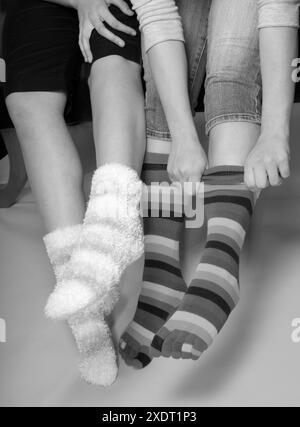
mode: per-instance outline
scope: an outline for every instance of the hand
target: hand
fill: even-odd
[[[207,157],[198,139],[199,138],[193,139],[180,140],[180,142],[172,141],[172,146],[168,161],[168,166],[167,168],[170,180],[173,182],[179,182],[183,184],[187,182],[200,182],[207,165]]]
[[[79,40],[79,46],[86,62],[91,63],[93,59],[90,47],[90,38],[91,34],[94,29],[102,36],[121,47],[125,46],[124,41],[107,29],[104,23],[107,23],[112,28],[135,37],[137,31],[123,24],[112,15],[109,9],[109,5],[114,5],[120,8],[123,13],[131,17],[134,13],[129,7],[127,3],[123,0],[75,0],[75,6],[78,12],[80,29]]]
[[[283,179],[290,177],[290,169],[289,162],[290,158],[289,147],[289,142],[287,137],[277,137],[266,136],[262,134],[253,150],[250,153],[246,161],[245,168],[245,182],[249,189],[253,191],[258,191],[269,186],[278,186],[282,184]]]

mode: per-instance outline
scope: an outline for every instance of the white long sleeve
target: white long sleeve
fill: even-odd
[[[281,26],[290,27],[299,27],[299,10],[300,0],[258,0],[259,28],[270,27],[277,27]]]
[[[160,43],[171,40],[182,41],[184,42],[184,37],[181,18],[174,0],[131,0],[133,7],[137,14],[139,21],[141,30],[144,36],[145,48],[147,52],[152,47]]]

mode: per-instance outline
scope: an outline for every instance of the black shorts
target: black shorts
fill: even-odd
[[[3,43],[4,47],[4,58],[6,62],[6,74],[5,95],[16,92],[41,91],[62,91],[70,95],[79,79],[83,61],[83,57],[78,46],[79,30],[78,16],[76,10],[40,0],[18,0],[19,4],[8,12],[5,23]],[[90,42],[94,61],[110,55],[117,55],[140,64],[141,50],[141,44],[138,21],[136,15],[130,17],[122,13],[118,7],[111,6],[110,10],[116,18],[137,31],[137,36],[130,36],[107,27],[127,43],[123,49],[101,36],[94,30],[91,37]]]

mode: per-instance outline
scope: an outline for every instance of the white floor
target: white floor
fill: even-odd
[[[293,176],[282,188],[268,191],[262,197],[258,205],[252,231],[245,249],[241,271],[242,300],[212,348],[197,363],[162,359],[156,360],[144,370],[137,372],[121,363],[119,380],[109,389],[97,388],[83,383],[78,376],[76,365],[77,356],[72,339],[66,326],[60,323],[56,324],[46,320],[43,314],[43,307],[53,286],[53,276],[42,245],[43,225],[29,189],[25,189],[18,203],[8,210],[0,210],[0,317],[6,321],[6,343],[0,343],[0,406],[80,406],[140,406],[293,405],[300,405],[300,341],[297,345],[291,339],[293,319],[300,318],[300,198],[299,193],[300,171],[299,123],[300,105],[294,111],[293,130]],[[189,276],[196,262],[201,243],[194,231],[187,242],[187,273]],[[132,271],[127,274],[126,287],[138,283],[136,271]],[[118,328],[132,315],[132,309],[123,312]],[[4,161],[0,165],[0,178],[6,174]]]

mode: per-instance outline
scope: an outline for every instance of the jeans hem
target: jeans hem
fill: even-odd
[[[231,114],[221,115],[207,121],[205,128],[206,135],[210,135],[209,134],[213,127],[214,127],[219,124],[227,122],[245,122],[254,123],[260,125],[261,125],[261,116],[257,114],[239,114],[233,113],[235,114]]]
[[[171,136],[170,132],[157,131],[157,130],[147,128],[147,137],[163,140],[169,141],[171,140]]]

